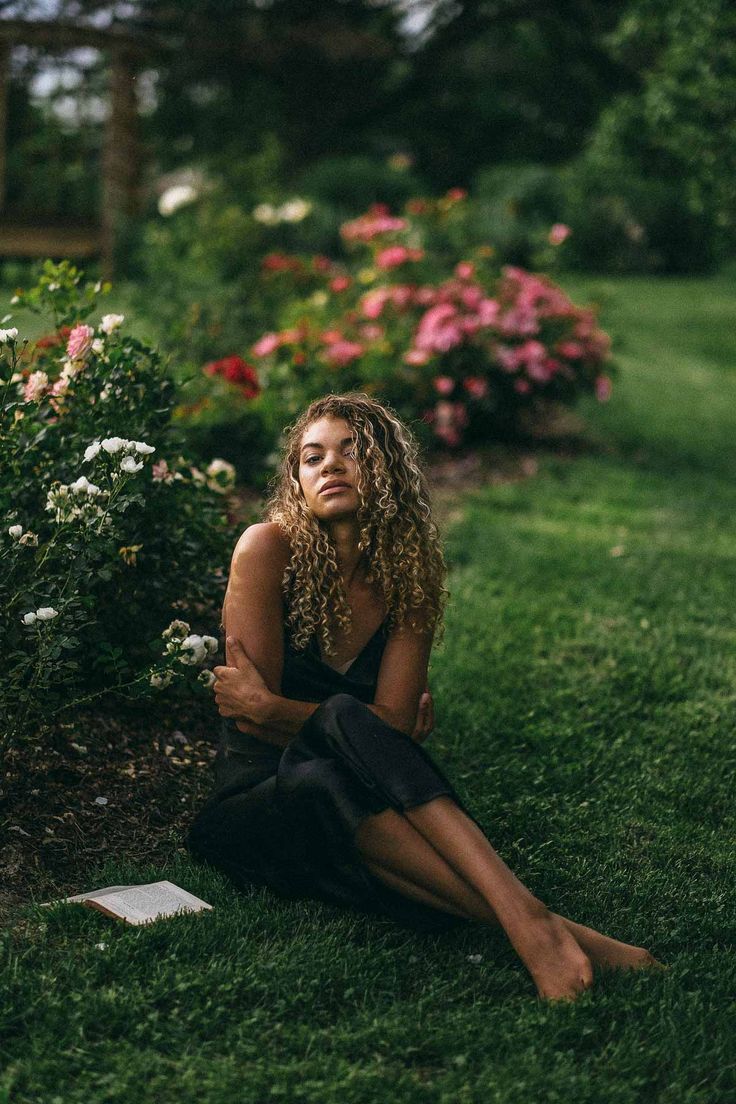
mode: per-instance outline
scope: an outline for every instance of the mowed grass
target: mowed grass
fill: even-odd
[[[671,966],[665,975],[604,975],[574,1004],[549,1005],[536,999],[533,983],[502,934],[476,926],[440,935],[413,934],[391,922],[315,903],[281,901],[265,890],[238,894],[222,876],[175,853],[166,869],[134,866],[113,857],[88,875],[88,886],[169,878],[215,905],[213,912],[133,929],[74,906],[20,909],[14,929],[4,934],[1,1100],[68,1104],[115,1101],[210,1102],[429,1102],[727,1104],[736,1094],[734,779],[736,756],[735,549],[733,460],[736,341],[733,320],[734,280],[564,280],[576,300],[599,299],[603,323],[615,336],[623,371],[609,405],[583,404],[598,450],[574,459],[542,458],[538,477],[466,495],[464,516],[447,535],[451,593],[445,642],[434,654],[429,678],[436,698],[437,728],[425,747],[447,771],[506,861],[552,909],[647,948]]]

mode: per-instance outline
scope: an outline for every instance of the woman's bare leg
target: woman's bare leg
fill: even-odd
[[[500,926],[492,908],[461,878],[402,814],[392,809],[386,809],[380,813],[368,816],[360,824],[356,833],[356,843],[368,867],[380,878],[407,895],[445,911],[495,927]]]
[[[499,926],[498,918],[486,901],[454,871],[405,816],[388,808],[382,813],[370,816],[361,823],[356,840],[366,859],[366,864],[377,877],[404,895],[438,909],[495,927]],[[560,917],[583,950],[596,965],[608,967],[639,968],[660,964],[645,949],[620,942],[592,929]]]
[[[469,818],[449,795],[443,795],[403,812],[405,816],[463,879],[471,885],[493,910],[512,944],[532,976],[541,996],[553,999],[573,997],[592,984],[593,974],[592,963],[561,918],[554,914],[525,887],[497,854],[479,827]]]
[[[592,963],[560,918],[554,915],[519,882],[489,844],[484,835],[451,799],[443,796],[404,812],[403,816],[414,824],[413,817],[417,816],[425,828],[421,833],[458,876],[473,888],[501,925],[532,976],[540,995],[550,999],[571,998],[593,983]],[[371,833],[370,823],[386,814],[382,813],[365,819],[359,827],[356,839],[358,845],[370,843]],[[451,811],[446,810],[447,805],[461,816],[459,829]],[[442,897],[441,887],[428,885],[424,887]],[[420,863],[415,860],[415,873],[421,886]],[[431,814],[437,805],[437,817],[421,817],[428,809]],[[476,833],[483,842],[483,848],[478,847]],[[469,838],[466,823],[474,829]]]

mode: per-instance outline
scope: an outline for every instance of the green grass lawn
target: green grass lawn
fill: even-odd
[[[622,371],[609,404],[584,403],[597,449],[578,459],[542,458],[538,477],[468,494],[463,517],[447,535],[451,593],[445,644],[434,654],[430,675],[437,711],[437,729],[425,746],[449,774],[506,861],[550,908],[625,940],[645,945],[672,967],[665,975],[605,975],[573,1005],[538,1002],[531,980],[503,936],[479,926],[443,935],[416,935],[386,921],[311,903],[281,901],[263,889],[240,895],[218,874],[175,854],[165,869],[110,860],[89,873],[88,886],[169,878],[215,905],[214,912],[134,929],[74,906],[46,910],[27,905],[5,935],[3,1065],[0,1100],[60,1104],[137,1100],[258,1104],[272,1100],[343,1104],[423,1102],[730,1104],[736,1098],[734,776],[736,757],[736,545],[733,465],[736,344],[733,316],[735,280],[564,279],[575,299],[601,301],[603,325],[613,333]]]

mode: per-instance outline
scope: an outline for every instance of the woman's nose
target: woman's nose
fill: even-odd
[[[326,454],[323,464],[323,471],[328,471],[333,469],[336,467],[341,469],[345,467],[342,458],[338,453],[333,456]]]

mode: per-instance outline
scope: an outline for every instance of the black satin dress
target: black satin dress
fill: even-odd
[[[285,749],[239,731],[232,718],[223,718],[215,769],[216,788],[187,831],[185,843],[190,854],[219,868],[240,888],[265,884],[284,898],[310,898],[387,916],[414,930],[441,931],[470,921],[408,898],[370,872],[353,838],[361,819],[387,808],[404,811],[442,794],[449,795],[476,822],[445,776],[421,745],[380,719],[365,704],[373,701],[386,636],[385,621],[343,674],[322,661],[316,637],[304,652],[296,653],[286,641],[281,695],[291,699],[321,703]]]

